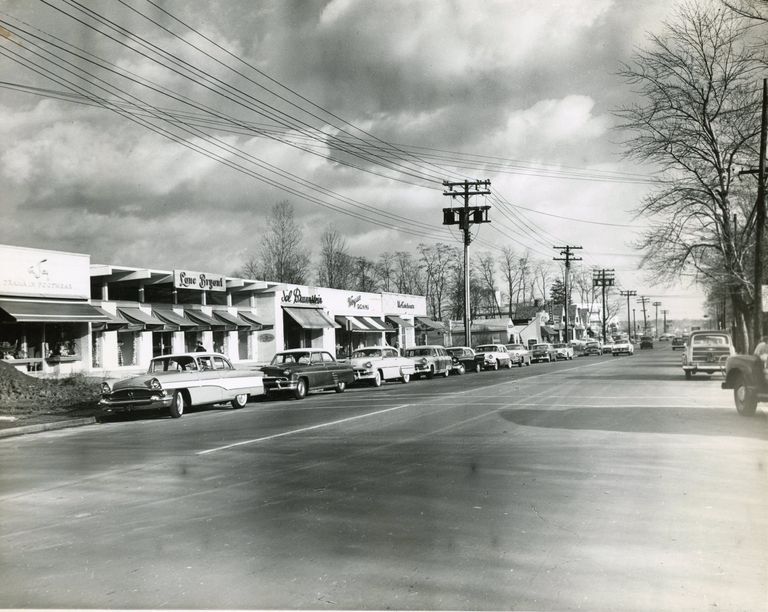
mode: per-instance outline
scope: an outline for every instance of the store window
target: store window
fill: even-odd
[[[246,330],[247,331],[238,331],[238,355],[239,359],[244,360],[249,359],[249,353],[248,349],[249,339],[251,332]]]
[[[202,339],[196,331],[184,331],[184,340],[185,352],[194,352],[196,348],[197,342]]]
[[[138,352],[139,332],[127,331],[117,331],[118,347],[117,355],[118,359],[118,366],[135,366],[138,362]]]
[[[228,337],[227,339],[228,334],[224,331],[213,331],[213,348],[214,352],[218,352],[226,355],[226,348]]]
[[[153,332],[153,357],[173,353],[172,346],[173,332]]]
[[[92,367],[99,368],[103,366],[103,355],[104,333],[95,330],[92,334],[92,348],[91,352],[92,356]]]

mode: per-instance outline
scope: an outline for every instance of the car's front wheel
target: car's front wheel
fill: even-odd
[[[480,373],[482,369],[482,365],[478,362],[475,363],[475,368],[474,368],[476,373]]]
[[[174,392],[172,403],[169,409],[171,418],[180,418],[184,414],[185,406],[185,399],[184,394],[178,390]]]
[[[410,381],[410,374],[405,373],[401,375],[401,380],[403,384],[408,384]]]
[[[335,392],[339,393],[343,393],[346,389],[346,382],[344,381],[338,381],[336,386],[335,387]]]
[[[432,364],[428,373],[426,373],[426,377],[427,379],[431,379],[434,377],[435,373],[435,369],[433,365]]]
[[[685,376],[687,380],[691,380],[693,375],[693,372],[690,370],[685,370]]]
[[[306,396],[307,392],[307,384],[306,379],[302,378],[297,380],[297,384],[293,392],[294,398],[298,400],[302,399]]]
[[[511,369],[513,366],[511,359],[510,358],[507,362],[506,367],[507,365],[507,369]]]
[[[463,364],[459,364],[455,369],[457,375],[461,375],[465,374],[466,370],[465,366]]]
[[[244,394],[239,394],[234,397],[231,401],[231,406],[232,404],[233,409],[239,409],[245,407],[247,403],[248,399],[248,394],[242,393]]]
[[[374,377],[371,382],[372,386],[376,387],[380,387],[382,383],[382,376],[380,371],[376,371],[374,374]]]
[[[737,383],[734,388],[734,401],[738,414],[742,416],[754,416],[756,411],[757,401],[756,395],[754,391],[749,389],[746,385],[743,376]]]

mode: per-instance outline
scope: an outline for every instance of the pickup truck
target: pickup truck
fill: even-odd
[[[725,367],[725,381],[720,385],[724,389],[733,389],[734,401],[737,412],[743,416],[752,416],[756,413],[757,402],[768,402],[768,383],[766,379],[764,366],[760,357],[753,355],[733,355],[727,359]]]

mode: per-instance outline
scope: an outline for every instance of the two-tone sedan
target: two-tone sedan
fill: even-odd
[[[462,374],[468,371],[480,372],[483,366],[477,361],[475,352],[472,348],[463,346],[446,347],[446,350],[451,356],[453,360],[453,371],[458,374]]]
[[[277,353],[268,365],[261,368],[264,374],[263,383],[265,391],[268,395],[279,392],[289,392],[297,399],[303,399],[309,391],[326,390],[333,390],[340,393],[345,391],[347,386],[355,380],[354,369],[349,363],[339,362],[327,350],[306,348],[288,350]]]
[[[490,370],[497,370],[502,367],[507,368],[512,368],[512,361],[505,345],[499,344],[484,344],[476,347],[475,350],[476,355],[475,359],[482,365],[483,369]]]
[[[532,353],[532,362],[552,362],[557,361],[557,354],[552,344],[548,343],[540,343],[533,346],[531,351]]]
[[[229,402],[233,408],[240,408],[246,405],[249,397],[262,395],[264,391],[262,374],[254,371],[235,369],[225,356],[217,353],[196,352],[159,356],[151,360],[146,373],[121,380],[111,386],[106,381],[102,385],[102,396],[98,404],[106,413],[144,409],[165,409],[174,418],[182,417],[186,407]]]
[[[556,352],[557,359],[568,360],[572,360],[574,357],[574,349],[571,345],[564,343],[554,343],[553,346]]]
[[[397,349],[387,346],[374,346],[356,349],[349,360],[354,370],[355,381],[366,381],[376,387],[380,387],[383,381],[397,380],[407,384],[416,371],[413,359],[401,357]]]
[[[507,344],[505,347],[513,364],[517,364],[519,367],[531,365],[531,352],[524,344]]]
[[[404,356],[413,360],[415,364],[416,374],[427,378],[431,378],[438,374],[448,377],[453,368],[453,360],[444,347],[440,345],[425,345],[406,349]]]

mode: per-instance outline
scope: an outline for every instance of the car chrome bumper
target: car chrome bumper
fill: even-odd
[[[354,370],[354,377],[355,381],[364,380],[371,380],[375,378],[375,371],[359,370]]]
[[[164,409],[169,408],[173,401],[173,395],[162,395],[162,396],[145,399],[114,400],[102,397],[97,405],[106,412],[112,412],[136,410],[141,409],[141,410]]]
[[[263,381],[263,385],[265,393],[271,391],[295,390],[297,386],[298,380],[293,380],[286,378],[272,378],[264,377]]]

